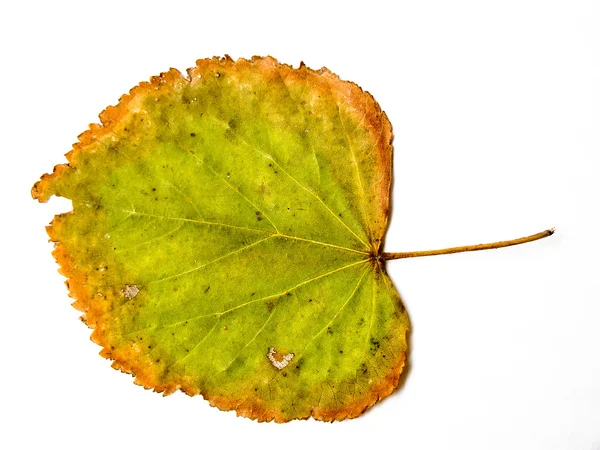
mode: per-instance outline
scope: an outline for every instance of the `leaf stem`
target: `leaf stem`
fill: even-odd
[[[474,251],[493,249],[517,245],[541,239],[550,236],[556,231],[552,228],[523,238],[504,241],[482,244],[456,247],[434,250],[407,252],[385,252],[381,254],[381,259],[388,260],[438,255]]]

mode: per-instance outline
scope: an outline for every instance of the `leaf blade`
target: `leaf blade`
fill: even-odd
[[[136,88],[101,115],[102,127],[92,126],[68,156],[69,164],[58,167],[34,186],[32,194],[42,202],[54,194],[74,199],[74,212],[56,217],[48,233],[58,244],[55,253],[78,307],[94,330],[92,338],[103,347],[102,355],[115,360],[112,366],[136,375],[136,383],[167,393],[179,388],[190,394],[201,393],[215,406],[257,419],[284,421],[312,416],[325,421],[354,417],[395,388],[404,364],[408,318],[395,289],[375,256],[379,253],[387,221],[391,172],[391,129],[387,118],[369,94],[323,69],[317,72],[278,64],[272,57],[249,60],[199,60],[188,81],[173,70]],[[285,362],[274,364],[269,355]]]

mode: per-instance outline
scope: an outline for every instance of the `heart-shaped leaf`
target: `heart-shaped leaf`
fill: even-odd
[[[396,388],[405,362],[408,316],[382,264],[385,260],[500,248],[537,240],[554,234],[554,229],[507,241],[415,252],[384,253],[381,248],[388,216],[391,169],[391,126],[372,96],[326,70],[293,69],[270,58],[233,61],[228,57],[199,60],[186,79],[175,69],[138,86],[101,114],[102,125],[92,125],[67,156],[70,163],[58,166],[35,185],[31,194],[44,203],[52,194],[72,199],[74,212],[56,216],[48,231],[56,246],[54,253],[84,319],[93,329],[92,339],[103,347],[101,355],[114,360],[113,367],[134,374],[136,383],[166,394],[179,389],[191,395],[200,393],[217,407],[260,420],[286,421],[311,416],[324,421],[355,417]]]

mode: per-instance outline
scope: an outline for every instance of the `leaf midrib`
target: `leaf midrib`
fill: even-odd
[[[260,233],[269,234],[267,231],[253,228],[237,226],[223,223],[195,219],[158,215],[146,213],[134,210],[128,210],[122,209],[121,212],[127,213],[131,216],[132,215],[148,216],[149,217],[168,220],[177,220],[196,223],[206,225],[210,225],[241,229]],[[369,252],[354,249],[325,242],[305,238],[283,234],[278,232],[274,233],[271,233],[269,237],[279,237],[294,240],[302,241],[339,249],[361,254],[370,256]],[[161,238],[162,236],[157,237],[153,239]]]

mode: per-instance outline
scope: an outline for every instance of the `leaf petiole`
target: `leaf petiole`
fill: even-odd
[[[493,249],[517,245],[541,239],[550,236],[556,231],[552,228],[526,237],[511,240],[482,244],[463,246],[434,250],[407,252],[383,252],[380,257],[383,260],[389,260],[437,255],[474,251]]]

